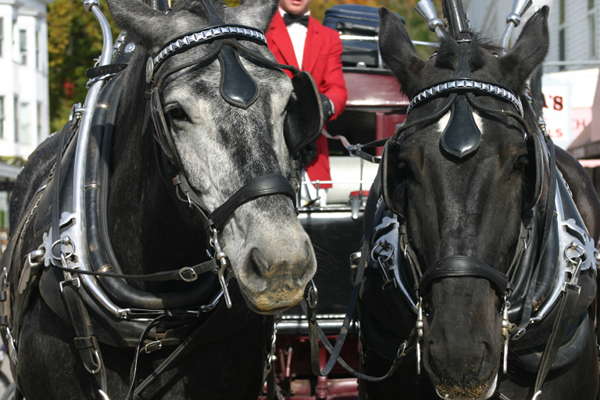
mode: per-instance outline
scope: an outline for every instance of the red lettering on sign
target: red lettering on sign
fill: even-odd
[[[554,104],[553,109],[556,111],[562,111],[564,108],[564,104],[563,97],[561,96],[554,96],[553,101],[554,99]]]

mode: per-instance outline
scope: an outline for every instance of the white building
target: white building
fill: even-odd
[[[550,6],[549,26],[550,30],[550,48],[545,68],[546,72],[562,70],[584,69],[600,65],[600,50],[598,46],[600,42],[600,0],[534,0],[534,4],[530,9],[525,17],[522,26],[535,10],[545,5]],[[510,12],[513,4],[513,0],[464,0],[467,11],[471,20],[471,24],[475,30],[483,32],[485,37],[499,41],[506,25],[506,18]],[[517,38],[515,33],[513,41]]]
[[[596,99],[600,68],[600,0],[533,0],[534,4],[524,17],[522,25],[513,37],[513,42],[517,39],[521,29],[527,20],[536,10],[545,5],[550,6],[549,24],[550,46],[544,67],[543,88],[546,101],[545,116],[550,134],[558,145],[565,148],[572,148],[600,140],[600,130],[591,129],[593,120],[595,125],[600,124],[600,115],[595,115],[595,110],[600,110],[600,104]],[[464,0],[473,28],[498,43],[506,26],[506,19],[512,8],[513,0]],[[579,157],[589,157],[590,153],[574,152]]]
[[[26,158],[49,133],[48,57],[47,44],[47,5],[52,0],[0,0],[0,156],[16,156]]]

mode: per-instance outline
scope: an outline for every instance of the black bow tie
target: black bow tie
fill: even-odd
[[[287,13],[285,14],[284,15],[284,21],[287,27],[288,26],[292,24],[297,23],[298,23],[303,25],[308,28],[309,20],[309,16],[307,15],[295,15]]]

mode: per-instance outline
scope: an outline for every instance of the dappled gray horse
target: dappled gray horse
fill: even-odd
[[[11,202],[12,240],[2,265],[7,268],[5,291],[10,301],[5,308],[6,323],[3,332],[13,352],[14,370],[20,390],[27,399],[152,398],[256,399],[262,385],[265,362],[271,347],[273,314],[298,303],[317,266],[312,247],[296,216],[293,187],[298,185],[294,160],[289,148],[293,140],[286,136],[306,116],[288,115],[299,90],[273,61],[262,35],[276,9],[276,0],[246,0],[237,8],[226,8],[220,0],[181,0],[167,13],[150,8],[140,0],[108,0],[114,19],[128,34],[119,54],[127,65],[111,67],[118,74],[105,86],[95,120],[88,162],[88,235],[93,292],[78,279],[76,249],[64,250],[71,244],[64,238],[45,246],[39,244],[57,236],[48,230],[55,222],[61,231],[69,227],[68,214],[54,222],[53,216],[64,201],[61,193],[69,190],[78,119],[39,146],[20,176]],[[98,298],[121,305],[122,314],[112,314]],[[222,299],[231,296],[232,308],[228,310]]]

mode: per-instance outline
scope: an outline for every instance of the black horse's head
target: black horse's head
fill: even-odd
[[[173,9],[166,13],[149,8],[142,0],[109,0],[110,9],[117,23],[146,50],[151,59],[148,63],[147,79],[151,86],[155,120],[161,120],[164,126],[157,138],[163,151],[161,157],[187,179],[197,203],[208,213],[215,211],[238,191],[263,176],[282,175],[293,181],[295,177],[295,169],[284,136],[284,123],[293,88],[289,78],[281,71],[273,67],[274,59],[264,44],[253,41],[248,29],[239,26],[253,28],[251,34],[257,35],[256,29],[264,31],[276,10],[277,0],[245,0],[236,8],[225,7],[222,0],[178,0]],[[241,290],[252,309],[262,313],[271,313],[295,305],[301,300],[306,285],[315,273],[316,261],[309,238],[298,221],[292,199],[283,195],[271,195],[253,199],[229,211],[218,238],[228,258]],[[246,34],[244,40],[231,37],[221,40],[214,39],[225,30],[207,32],[208,28],[223,25]],[[241,54],[242,50],[271,63],[263,65]],[[191,39],[204,43],[195,47],[188,45]],[[197,237],[199,247],[205,238]],[[192,223],[188,217],[183,223]]]
[[[481,91],[453,92],[431,96],[410,111],[405,129],[389,143],[386,155],[387,172],[384,183],[388,204],[405,218],[409,238],[425,274],[433,269],[450,267],[457,272],[463,266],[484,271],[484,264],[506,274],[514,255],[524,214],[530,203],[535,182],[529,137],[522,121],[534,119],[528,110],[520,121],[520,111],[514,102]],[[440,397],[454,399],[488,399],[494,392],[502,357],[502,314],[503,296],[494,281],[478,274],[453,277],[449,274],[441,279],[433,279],[420,290],[426,312],[424,335],[424,365]],[[490,84],[516,94],[523,93],[529,76],[542,62],[548,50],[548,7],[544,7],[529,20],[512,50],[505,54],[473,37],[459,41],[449,36],[427,62],[418,57],[402,22],[393,14],[383,9],[380,44],[384,60],[399,80],[408,96],[412,98],[424,89],[461,78]]]

